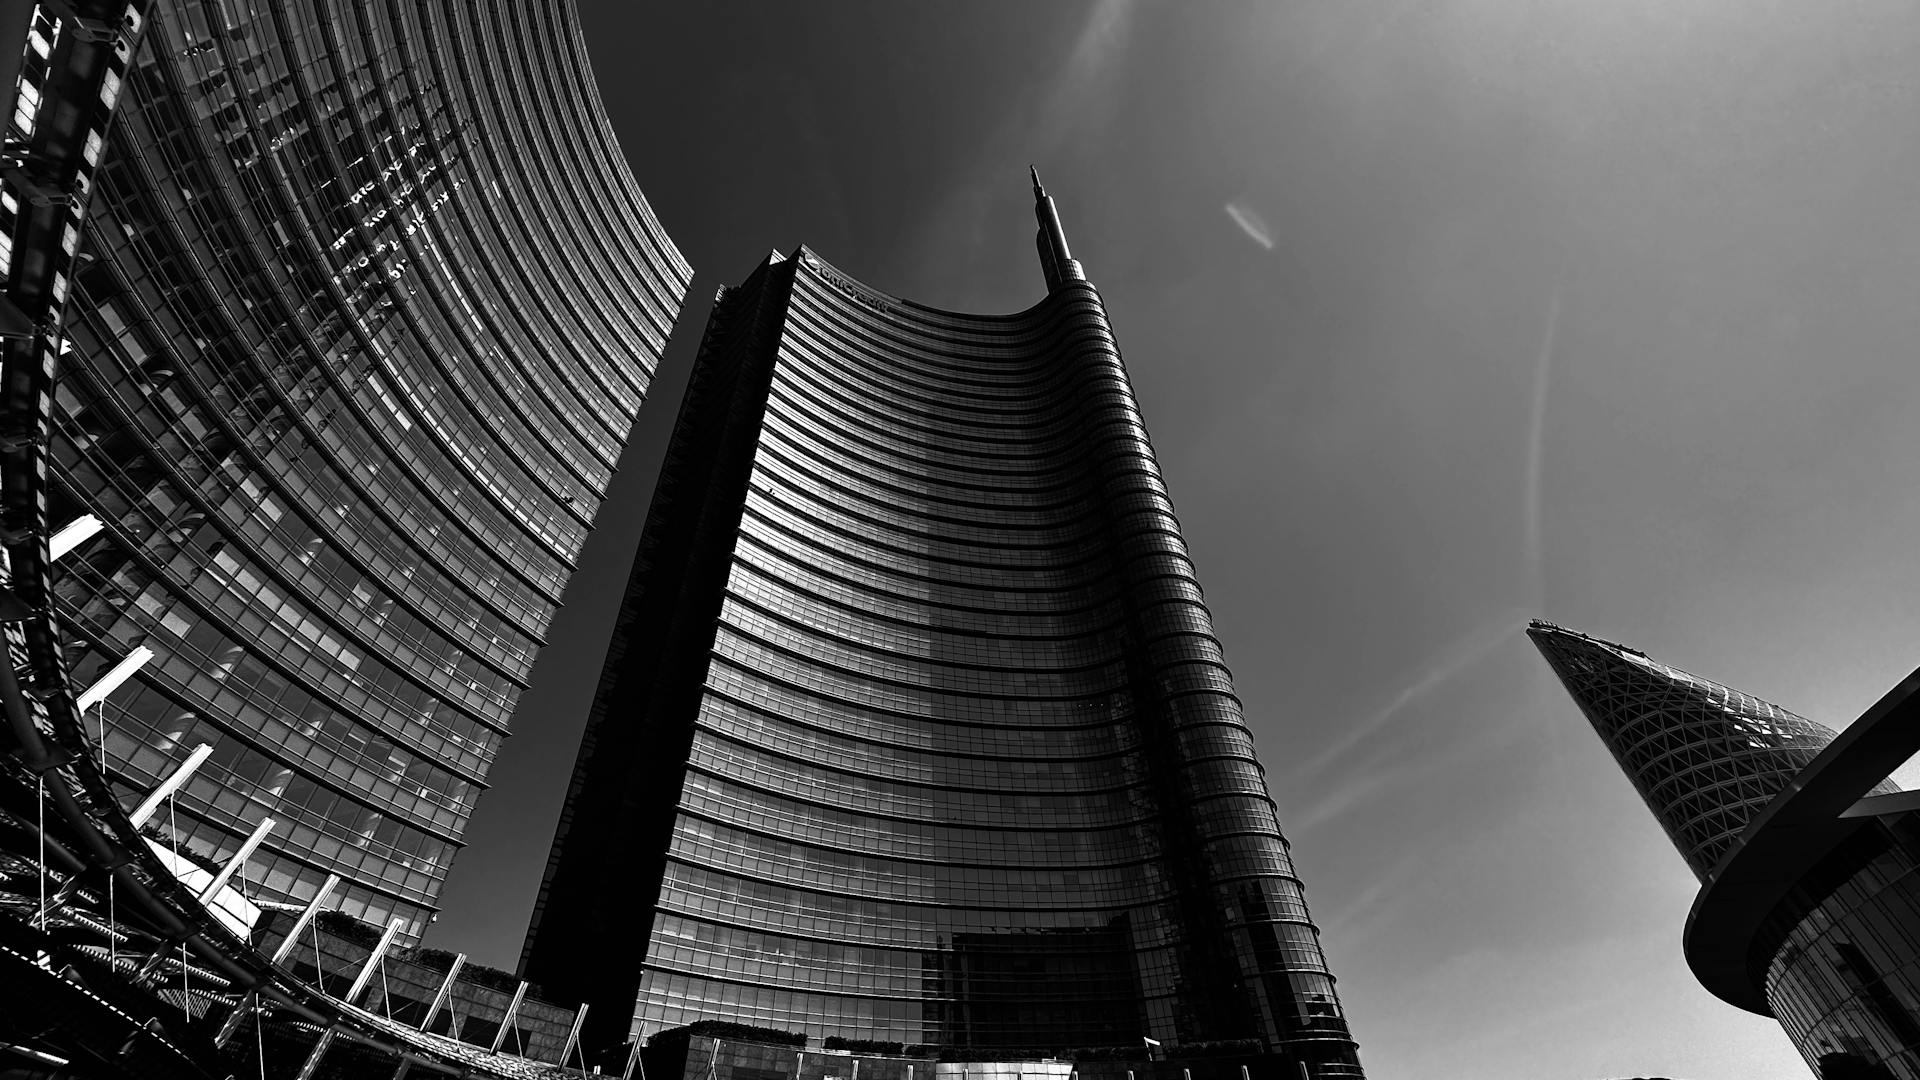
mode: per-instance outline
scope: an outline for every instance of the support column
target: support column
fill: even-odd
[[[348,1004],[353,1004],[365,988],[393,942],[403,924],[403,920],[397,917],[391,920],[376,947],[370,954],[358,976],[346,995],[339,999]]]
[[[419,1026],[420,1030],[427,1031],[450,996],[453,987],[467,959],[467,954],[461,953],[456,956],[431,1004],[425,1017]]]
[[[76,698],[76,711],[82,715],[89,708],[99,704],[155,656],[146,646],[137,646]]]
[[[212,752],[212,745],[203,743],[196,747],[174,772],[161,782],[129,816],[129,820],[137,828],[148,821],[167,797],[179,789],[194,773]]]
[[[576,1046],[581,1028],[589,1009],[589,1003],[583,1003],[577,1012],[557,1064],[564,1068],[568,1058]]]
[[[505,1015],[500,1022],[494,1038],[489,1048],[489,1052],[498,1052],[507,1033],[514,1023],[527,991],[529,984],[523,980],[519,984]]]
[[[338,874],[330,874],[294,923],[271,957],[272,963],[277,966],[291,953],[301,935],[340,882]],[[237,1001],[213,1039],[216,1047],[224,1047],[236,1032],[247,1011],[250,1004],[257,1010],[257,992],[250,992]]]
[[[219,892],[226,887],[232,878],[251,856],[277,824],[276,820],[266,816],[256,826],[247,839],[233,857],[201,892],[198,898],[203,906],[211,904]]]
[[[271,959],[275,965],[282,963],[296,946],[297,940],[318,914],[321,907],[342,881],[337,874],[330,874],[290,929],[285,938],[276,949]]]
[[[104,527],[102,520],[93,514],[84,514],[54,534],[49,540],[49,561],[58,561],[100,532]]]
[[[330,1046],[335,1036],[335,1030],[331,1027],[322,1032],[315,1045],[296,1076],[296,1080],[311,1080],[315,1073],[326,1051]]]

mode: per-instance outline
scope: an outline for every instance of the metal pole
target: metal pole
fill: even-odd
[[[403,924],[402,918],[394,917],[388,925],[382,937],[367,959],[361,971],[348,992],[341,1000],[351,1005],[363,991],[388,950]]]
[[[45,786],[44,775],[36,775],[37,793],[36,805],[37,809],[39,908],[38,917],[39,929],[44,935],[47,924],[46,852],[45,797]]]
[[[276,949],[271,959],[276,966],[284,961],[298,941],[299,937],[340,882],[339,875],[330,874]],[[215,1047],[224,1047],[236,1032],[250,1001],[257,1017],[259,1006],[257,993],[249,992],[238,1001],[214,1037]],[[319,969],[319,961],[316,956],[316,976]]]
[[[56,532],[49,540],[49,561],[58,561],[105,528],[102,520],[93,514],[84,514]]]
[[[335,1037],[335,1030],[331,1027],[322,1032],[314,1047],[298,1072],[296,1080],[312,1080],[323,1056]]]
[[[76,710],[82,714],[89,708],[102,702],[154,657],[152,650],[143,645],[135,647],[111,669],[78,696],[76,700]]]
[[[576,1014],[568,1036],[557,1063],[565,1069],[567,1059],[572,1052],[577,1042],[581,1027],[589,1008],[589,1003],[583,1003]]]
[[[214,1046],[223,1048],[236,1032],[240,1023],[250,1008],[255,1011],[257,1019],[258,1008],[257,993],[250,991],[238,999],[214,1037]]]
[[[212,752],[212,745],[203,743],[196,747],[174,772],[158,785],[129,817],[131,824],[137,828],[148,821],[167,797],[172,794],[188,780]]]
[[[449,969],[424,1019],[420,1025],[420,1030],[425,1031],[431,1026],[439,1011],[447,1001],[457,978],[467,959],[467,954],[459,953]]]
[[[507,1032],[514,1022],[528,989],[528,983],[523,980],[519,984],[513,998],[489,1048],[489,1053],[498,1052]]]
[[[338,886],[341,880],[338,874],[330,874],[290,929],[286,937],[276,949],[272,957],[272,962],[277,965],[284,961],[291,952],[299,936],[315,918],[323,904]]]
[[[211,904],[219,892],[226,887],[234,875],[261,844],[277,823],[272,817],[265,817],[258,823],[253,831],[234,856],[202,891],[198,898],[202,906]]]

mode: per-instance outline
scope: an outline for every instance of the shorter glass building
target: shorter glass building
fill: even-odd
[[[1637,650],[1537,621],[1528,632],[1704,884],[1688,920],[1685,947],[1690,966],[1708,990],[1742,1009],[1776,1018],[1821,1080],[1920,1080],[1920,793],[1900,791],[1886,775],[1920,748],[1920,671],[1908,678],[1841,734],[1757,698],[1659,663]]]

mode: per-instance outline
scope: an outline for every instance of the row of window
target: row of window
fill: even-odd
[[[318,300],[293,279],[271,288],[282,265],[258,250],[265,228],[236,233],[231,224],[253,209],[261,220],[299,220],[298,201],[285,191],[278,200],[253,169],[224,168],[193,120],[182,112],[156,62],[144,68],[133,110],[116,130],[116,149],[128,165],[146,163],[146,189],[160,192],[175,224],[186,230],[185,241],[149,266],[172,280],[168,288],[185,302],[169,305],[166,293],[149,299],[149,309],[166,308],[186,325],[200,325],[204,342],[219,343],[237,334],[268,341],[253,319],[271,320],[273,308]],[[335,365],[310,362],[317,350],[344,367],[353,352],[378,356],[384,348],[379,334],[393,332],[393,295],[350,300],[334,341],[307,339],[294,347],[302,369],[321,372],[321,384],[339,394],[346,405],[333,409],[358,422],[330,424],[322,434],[377,470],[402,462],[404,470],[371,471],[361,480],[397,504],[433,504],[442,520],[461,522],[480,543],[509,555],[516,566],[557,596],[564,572],[554,551],[534,541],[531,532],[481,496],[467,468],[456,465],[444,448],[413,438],[392,414],[357,397]],[[267,393],[256,399],[256,424],[300,429],[292,403],[259,376],[251,361],[237,358],[226,369],[227,377],[260,386]],[[383,283],[379,290],[390,295],[395,289]],[[323,293],[330,307],[340,303]],[[248,308],[249,318],[232,309]]]
[[[63,564],[62,596],[80,647],[73,670],[83,684],[137,643],[157,656],[104,710],[107,768],[130,793],[143,790],[201,740],[216,748],[170,815],[201,848],[228,852],[264,813],[280,823],[248,871],[266,897],[301,900],[331,871],[349,878],[348,913],[422,931],[472,798],[626,432],[689,274],[652,225],[578,87],[549,102],[580,117],[520,114],[496,64],[471,86],[445,92],[428,72],[504,54],[522,80],[578,60],[574,38],[545,36],[565,14],[519,12],[478,25],[471,12],[306,2],[246,10],[187,0],[157,25],[114,134],[114,174],[91,202],[94,251],[63,372],[60,520],[96,508],[116,526]],[[585,221],[500,197],[498,178],[523,189],[533,175],[597,205]],[[484,35],[478,56],[400,59],[398,51],[470,31]],[[540,150],[558,145],[574,160],[564,175],[545,170]],[[496,275],[532,263],[537,283],[522,292]],[[578,233],[578,245],[549,240],[556,226]],[[493,131],[502,121],[531,125],[525,133]]]

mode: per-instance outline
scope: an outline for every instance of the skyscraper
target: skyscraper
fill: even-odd
[[[1920,800],[1887,780],[1888,773],[1920,748],[1920,671],[1908,678],[1841,734],[1736,690],[1659,663],[1635,650],[1536,620],[1530,636],[1703,883],[1683,937],[1687,962],[1704,987],[1736,1007],[1777,1018],[1816,1075],[1827,1080],[1920,1080]]]
[[[249,867],[248,891],[271,899],[304,900],[330,872],[347,879],[340,907],[378,923],[397,916],[416,938],[425,923],[678,311],[690,273],[642,199],[601,114],[571,4],[485,2],[224,4],[187,0],[123,18],[34,17],[9,144],[38,145],[37,74],[82,36],[112,42],[125,72],[110,72],[100,95],[114,122],[86,145],[82,182],[73,191],[42,175],[47,196],[82,213],[53,289],[66,310],[53,386],[49,518],[55,526],[97,515],[105,528],[58,561],[57,605],[76,689],[143,648],[154,657],[85,718],[121,795],[137,798],[203,742],[213,752],[160,823],[189,847],[228,856],[262,816],[279,823]]]
[[[525,951],[524,974],[555,991],[592,1000],[600,1042],[711,1017],[830,1035],[982,1047],[1060,1047],[1255,1038],[1321,1077],[1361,1076],[1355,1049],[1099,294],[1088,282],[1034,176],[1045,299],[1018,315],[986,316],[938,311],[869,289],[806,250],[768,258],[740,287],[722,290],[705,334],[598,687]]]

